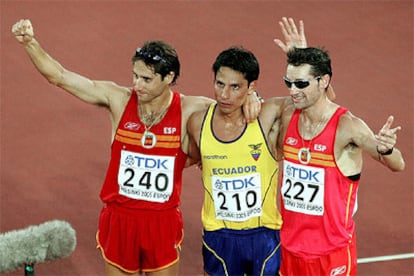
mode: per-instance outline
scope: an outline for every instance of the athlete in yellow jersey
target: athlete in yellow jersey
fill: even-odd
[[[270,150],[275,144],[267,139],[275,120],[280,113],[281,105],[263,105],[259,118],[249,123],[245,122],[242,106],[248,94],[253,93],[259,73],[259,63],[251,51],[238,47],[232,47],[220,53],[213,66],[215,78],[215,98],[217,102],[204,111],[196,112],[191,116],[187,125],[190,141],[189,155],[194,159],[201,161],[205,194],[202,212],[202,220],[204,229],[203,238],[203,255],[205,272],[210,275],[278,275],[280,263],[280,245],[279,232],[282,222],[277,206],[277,192],[278,164]],[[268,116],[267,108],[272,109],[273,116]]]
[[[209,109],[203,122],[200,140],[200,146],[202,165],[203,169],[202,173],[205,192],[202,214],[203,227],[207,231],[212,231],[224,228],[236,230],[242,230],[263,227],[276,230],[281,228],[281,218],[276,203],[278,168],[278,164],[272,155],[268,147],[265,136],[258,120],[242,125],[240,135],[231,140],[224,141],[216,136],[213,127],[212,121],[217,110],[217,104],[212,104]]]

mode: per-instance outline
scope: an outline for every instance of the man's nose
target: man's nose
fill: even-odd
[[[135,78],[133,81],[133,85],[135,90],[141,90],[143,86],[143,82],[142,78]]]
[[[295,95],[301,92],[301,89],[298,89],[293,83],[292,86],[289,88],[288,88],[290,95]]]
[[[228,87],[224,87],[221,92],[220,96],[222,97],[220,98],[228,99],[230,96],[230,88]]]

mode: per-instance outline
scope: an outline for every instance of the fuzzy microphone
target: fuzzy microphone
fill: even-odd
[[[34,264],[64,258],[70,256],[76,247],[76,232],[68,222],[56,220],[52,220],[36,226],[30,226],[24,229],[19,230],[15,230],[0,234],[0,272],[9,272],[17,270],[28,264]]]

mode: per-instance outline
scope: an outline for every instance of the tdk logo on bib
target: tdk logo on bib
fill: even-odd
[[[290,177],[297,179],[315,182],[319,183],[322,179],[321,180],[319,176],[320,172],[308,169],[305,168],[307,167],[302,166],[302,168],[297,167],[287,166],[286,170],[286,174]]]
[[[239,190],[244,189],[257,186],[253,183],[254,177],[253,177],[248,178],[230,179],[229,180],[222,178],[214,183],[216,189],[231,191]]]
[[[140,156],[127,155],[125,159],[124,163],[130,166],[135,166],[140,168],[151,169],[155,169],[168,170],[168,161],[169,160],[160,158],[156,159],[152,158],[148,158]]]

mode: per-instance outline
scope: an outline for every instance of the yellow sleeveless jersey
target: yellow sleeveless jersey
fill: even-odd
[[[215,137],[211,127],[212,119],[216,105],[212,103],[204,119],[200,139],[200,149],[202,161],[202,176],[205,193],[202,211],[202,222],[205,230],[212,231],[224,228],[238,230],[265,227],[272,229],[280,229],[282,221],[277,205],[278,164],[272,155],[267,145],[266,140],[258,120],[248,124],[240,136],[232,141],[220,141]]]

